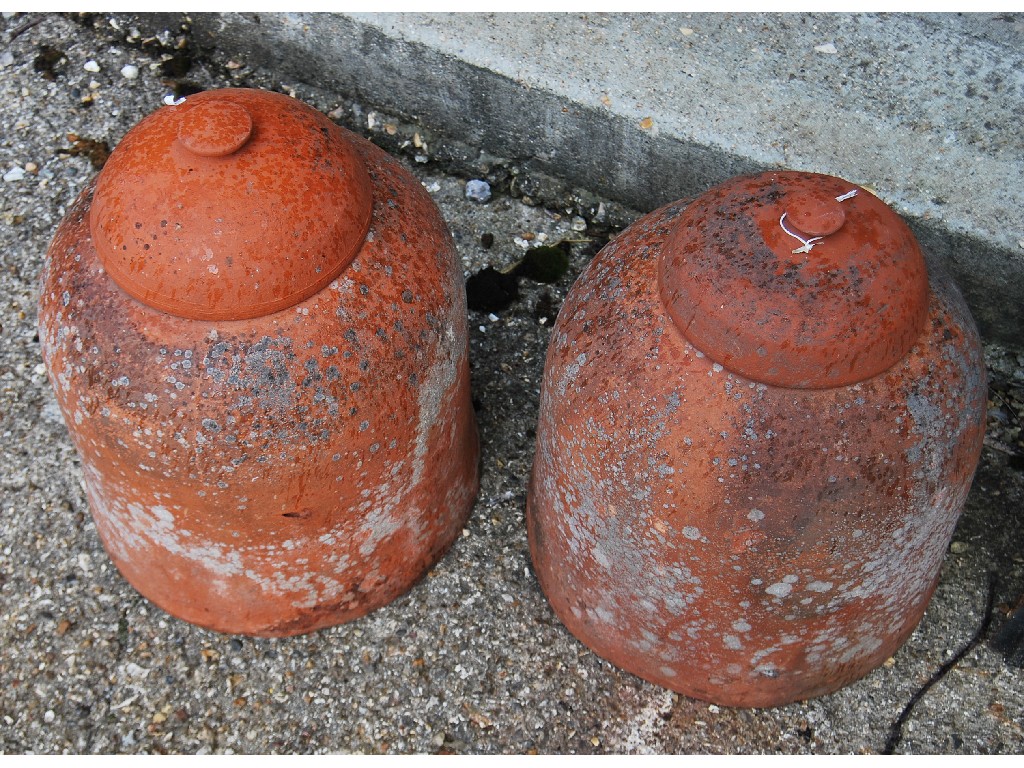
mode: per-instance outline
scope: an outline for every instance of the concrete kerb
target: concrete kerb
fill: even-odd
[[[1024,143],[1007,121],[1024,110],[1024,78],[1013,42],[1024,38],[1024,24],[1009,17],[897,16],[711,14],[634,16],[359,14],[194,14],[187,18],[198,50],[217,63],[240,60],[410,118],[449,138],[519,162],[642,211],[695,194],[731,176],[778,166],[832,173],[873,188],[905,216],[934,264],[948,267],[959,284],[986,338],[1016,344],[1024,315],[1024,193],[1010,182],[1024,171]],[[706,86],[694,91],[694,53],[683,44],[703,34],[714,38],[713,59],[700,61]],[[132,19],[152,32],[180,26],[185,17],[150,13]],[[836,48],[869,58],[835,67]],[[663,74],[665,82],[627,99],[629,90]],[[785,72],[800,88],[783,87]],[[592,50],[600,40],[609,44],[606,52]],[[965,87],[982,101],[963,98]]]

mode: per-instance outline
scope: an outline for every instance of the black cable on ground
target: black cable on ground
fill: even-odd
[[[995,573],[990,573],[986,608],[982,622],[978,629],[970,640],[950,659],[931,675],[929,679],[910,699],[892,726],[882,754],[892,755],[902,739],[904,725],[909,718],[915,706],[932,687],[944,678],[946,674],[983,640],[991,625],[993,616],[996,581]]]

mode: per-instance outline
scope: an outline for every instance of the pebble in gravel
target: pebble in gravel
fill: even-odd
[[[465,192],[466,198],[475,202],[485,203],[490,200],[492,195],[490,185],[484,180],[474,179],[467,182]]]

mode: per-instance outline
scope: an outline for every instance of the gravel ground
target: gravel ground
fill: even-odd
[[[1024,353],[988,345],[986,352],[993,387],[988,433],[979,471],[933,601],[918,630],[889,662],[853,686],[813,701],[763,711],[720,708],[675,695],[611,667],[572,638],[551,613],[530,568],[523,517],[543,359],[553,317],[572,281],[609,234],[635,214],[549,179],[522,176],[514,165],[430,135],[425,128],[264,72],[189,62],[187,37],[145,41],[109,24],[108,16],[6,15],[0,23],[0,174],[0,513],[0,753],[305,753],[309,752],[420,753],[867,753],[880,751],[903,706],[981,625],[994,573],[993,630],[998,630],[1024,589],[1024,546],[1018,521],[1024,493],[1020,415],[1024,406]],[[36,332],[37,281],[47,245],[63,213],[122,135],[172,92],[244,84],[292,93],[398,154],[427,187],[452,226],[467,277],[486,266],[507,269],[533,244],[572,241],[569,270],[551,286],[520,278],[520,297],[503,311],[471,313],[471,359],[483,454],[482,489],[463,536],[435,569],[406,596],[360,620],[303,637],[267,640],[219,635],[171,618],[148,603],[121,578],[101,548],[84,499],[80,467],[46,379]],[[923,696],[908,720],[898,750],[917,753],[1018,753],[1024,751],[1024,673],[983,641]],[[465,199],[466,180],[474,177],[490,181],[494,195],[486,204]]]

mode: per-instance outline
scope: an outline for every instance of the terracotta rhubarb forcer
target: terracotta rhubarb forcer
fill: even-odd
[[[96,181],[83,192],[57,231],[43,271],[39,333],[50,378],[82,463],[89,502],[101,539],[117,567],[142,594],[177,617],[221,631],[259,635],[293,635],[353,619],[400,596],[439,558],[463,527],[477,489],[478,444],[469,390],[465,296],[452,238],[421,185],[388,156],[291,97],[252,90],[228,89],[200,94],[150,115],[124,137]]]
[[[868,191],[831,176],[780,172],[731,180],[693,201],[671,204],[641,219],[601,251],[571,290],[556,322],[546,362],[535,458],[528,502],[528,531],[537,576],[556,613],[575,635],[606,659],[648,680],[695,698],[733,706],[771,706],[828,693],[862,676],[889,657],[916,626],[936,585],[940,566],[971,482],[982,444],[986,386],[979,341],[971,316],[955,287],[937,273],[929,280],[918,245],[904,222]]]

